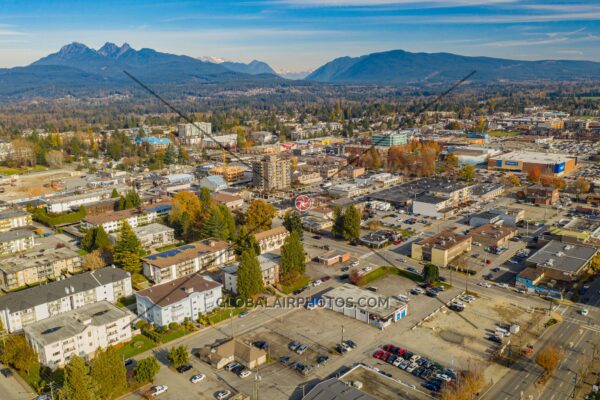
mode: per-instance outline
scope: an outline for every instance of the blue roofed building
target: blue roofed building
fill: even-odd
[[[160,148],[164,148],[168,147],[171,143],[170,139],[165,137],[145,136],[146,137],[141,137],[137,138],[134,140],[135,144],[139,144],[138,145],[146,143],[153,147]]]

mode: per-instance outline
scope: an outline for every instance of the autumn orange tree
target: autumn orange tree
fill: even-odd
[[[528,175],[528,180],[532,182],[539,182],[541,178],[542,172],[540,167],[536,165],[529,170]]]
[[[535,360],[538,365],[544,369],[546,375],[549,375],[556,369],[564,355],[564,350],[559,346],[554,343],[548,343],[542,348],[538,351]]]

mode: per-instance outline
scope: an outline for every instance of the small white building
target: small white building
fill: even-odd
[[[422,195],[415,199],[412,204],[412,211],[414,214],[437,218],[445,217],[451,214],[454,209],[453,204],[453,200],[448,198],[430,195]]]
[[[344,315],[378,327],[382,329],[394,323],[407,316],[408,310],[407,304],[393,297],[380,295],[367,290],[362,289],[350,284],[345,284],[322,294],[322,303],[325,308],[341,313]]]
[[[171,322],[182,323],[187,319],[196,320],[200,314],[208,313],[221,305],[222,291],[222,285],[205,276],[194,274],[176,279],[166,283],[154,286],[136,293],[137,313],[139,317],[148,322],[158,326],[168,326]]]
[[[74,356],[78,356],[90,361],[98,349],[104,349],[110,346],[129,341],[132,337],[130,323],[133,316],[126,308],[119,308],[106,301],[101,301],[31,324],[24,328],[25,337],[38,356],[40,363],[51,368],[63,367]]]
[[[227,189],[228,187],[227,181],[220,175],[211,175],[201,179],[199,182],[199,186],[204,188],[208,188],[211,192],[217,192],[224,189]]]
[[[112,193],[112,188],[107,188],[105,189],[89,191],[78,194],[73,194],[51,197],[46,200],[46,209],[48,213],[55,214],[69,212],[86,205],[110,198]]]

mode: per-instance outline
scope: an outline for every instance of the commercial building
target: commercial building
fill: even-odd
[[[331,196],[338,197],[338,198],[342,197],[346,197],[350,198],[360,196],[366,193],[367,189],[356,184],[350,183],[342,183],[331,186],[327,191]]]
[[[291,168],[289,160],[282,159],[276,155],[267,155],[262,160],[253,162],[252,166],[253,172],[253,183],[255,187],[261,190],[274,190],[286,189],[291,186]]]
[[[489,210],[490,213],[498,215],[502,221],[504,226],[515,226],[521,221],[525,218],[525,211],[522,209],[513,208],[505,207],[500,207]]]
[[[98,349],[102,349],[129,341],[131,337],[131,320],[133,315],[124,308],[119,308],[106,301],[100,301],[29,325],[24,328],[25,337],[37,355],[39,360],[42,365],[52,368],[62,367],[69,362],[72,357],[79,356],[89,361],[93,358]]]
[[[32,217],[30,213],[20,210],[12,209],[8,209],[0,212],[0,232],[4,232],[13,229],[21,228],[32,224]]]
[[[501,154],[501,150],[482,147],[470,146],[448,146],[444,149],[448,154],[452,154],[457,157],[460,165],[467,165],[465,164],[476,165],[485,164],[488,157],[492,157]]]
[[[244,201],[242,197],[236,195],[220,192],[211,194],[211,197],[216,203],[227,206],[227,208],[233,211],[239,209],[244,205]]]
[[[547,175],[560,176],[568,174],[575,170],[578,160],[567,155],[551,153],[544,153],[525,151],[515,151],[488,158],[488,169],[507,171],[527,173],[535,169],[539,169],[541,175]]]
[[[319,172],[307,172],[305,173],[294,173],[292,176],[292,182],[296,184],[303,185],[308,185],[321,183],[323,180]]]
[[[12,254],[28,250],[34,247],[35,243],[34,234],[31,230],[25,229],[18,229],[4,232],[0,232],[0,256],[12,255]]]
[[[318,256],[318,262],[326,265],[327,266],[331,266],[343,262],[349,261],[351,257],[350,253],[340,250],[332,250]]]
[[[207,277],[196,274],[192,274],[161,284],[152,287],[135,293],[138,316],[148,322],[158,326],[168,326],[171,322],[181,323],[185,320],[196,320],[200,313],[205,314],[220,306],[222,295],[222,285]]]
[[[382,329],[398,321],[406,316],[408,311],[407,304],[400,301],[393,297],[383,296],[373,292],[359,288],[350,284],[344,284],[322,294],[322,301],[324,307],[331,310],[372,325]]]
[[[553,205],[558,201],[560,197],[558,189],[551,187],[547,187],[539,185],[534,185],[526,188],[524,194],[528,202],[541,205]]]
[[[484,202],[489,201],[500,196],[504,194],[505,190],[505,186],[503,184],[491,183],[480,183],[472,187],[471,194],[472,200],[476,202]]]
[[[126,297],[132,294],[131,279],[129,273],[114,267],[108,267],[75,275],[67,279],[63,279],[17,292],[12,292],[0,298],[0,319],[4,327],[10,332],[20,331],[26,325],[94,303],[104,300],[114,303],[121,297]]]
[[[151,249],[165,246],[176,243],[174,229],[158,223],[149,223],[151,224],[136,227],[132,229],[145,249]],[[120,235],[120,231],[115,231],[109,235],[111,242],[116,243]]]
[[[228,184],[224,177],[220,175],[211,175],[201,179],[199,182],[200,187],[209,189],[212,192],[217,192],[224,189],[228,189]]]
[[[592,246],[572,243],[566,243],[556,240],[552,240],[531,256],[525,262],[526,266],[535,268],[543,272],[546,278],[558,281],[571,282],[576,281],[579,277],[590,265],[594,256],[598,253],[598,249]]]
[[[487,224],[474,228],[469,231],[469,235],[472,237],[472,241],[479,243],[485,246],[496,247],[502,247],[506,245],[510,239],[514,237],[517,233],[517,229],[511,227],[490,223],[492,224]]]
[[[469,220],[469,225],[474,228],[485,225],[492,224],[502,224],[502,220],[499,214],[493,213],[489,211],[485,211],[477,214],[472,215]]]
[[[440,267],[445,267],[454,259],[463,253],[471,251],[472,238],[469,236],[460,235],[450,231],[443,231],[428,238],[423,239],[417,242],[413,242],[411,248],[411,257],[417,260],[429,262]]]
[[[383,131],[372,136],[371,143],[373,146],[380,147],[389,147],[397,145],[404,145],[408,143],[409,137],[408,132],[404,131],[394,131],[396,132],[388,131]]]
[[[20,255],[2,259],[0,263],[0,288],[7,290],[12,290],[52,279],[56,279],[62,275],[82,272],[83,256],[70,248],[65,246],[59,248],[59,242],[55,239],[50,237],[38,240],[36,246],[31,250]]]
[[[257,233],[254,235],[256,239],[259,244],[261,250],[261,254],[273,251],[278,249],[282,247],[285,240],[289,235],[289,231],[283,226],[279,226],[274,228],[264,231]]]
[[[217,268],[230,262],[233,257],[233,252],[228,243],[224,241],[209,239],[191,243],[169,250],[147,256],[142,258],[143,264],[143,272],[146,277],[156,283],[162,283],[166,282],[207,269]]]
[[[438,178],[424,178],[403,183],[368,195],[369,200],[378,200],[388,202],[398,207],[406,207],[412,205],[414,199],[424,195],[428,195],[448,199],[448,205],[454,207],[467,202],[471,201],[473,185],[461,181]]]
[[[186,124],[178,124],[178,137],[181,143],[185,145],[201,145],[203,138],[207,132],[210,135],[212,131],[212,127],[211,123],[203,122],[196,122],[193,124],[188,123]]]
[[[416,198],[412,203],[412,213],[419,215],[424,215],[429,217],[442,218],[446,218],[452,215],[454,211],[454,201],[448,198],[424,194]]]
[[[253,369],[267,362],[267,353],[266,351],[236,339],[230,339],[224,342],[219,342],[213,345],[209,345],[202,348],[198,353],[199,358],[217,369],[221,369],[228,364],[235,361],[242,365],[248,369]]]
[[[273,253],[262,253],[258,258],[262,275],[263,283],[265,287],[276,285],[280,279],[280,267],[281,257]],[[222,281],[226,290],[237,295],[237,276],[239,265],[239,263],[235,263],[222,268],[221,270],[222,276]]]

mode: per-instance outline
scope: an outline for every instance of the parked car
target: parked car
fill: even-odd
[[[288,347],[291,351],[295,351],[301,344],[301,343],[295,340],[291,342],[290,342],[288,346]]]
[[[329,356],[325,355],[319,355],[316,360],[316,361],[318,365],[323,365],[327,363],[329,359]]]
[[[192,369],[193,368],[192,365],[188,364],[180,366],[180,367],[176,368],[177,372],[182,373],[186,372]]]
[[[225,365],[224,369],[228,371],[232,371],[235,368],[239,366],[240,366],[240,364],[236,362],[232,362]]]
[[[287,364],[290,360],[290,357],[288,356],[283,356],[279,357],[279,362],[283,364]]]
[[[245,378],[251,375],[252,374],[251,371],[250,371],[246,369],[242,369],[237,375],[241,378]]]
[[[223,400],[227,398],[231,395],[231,392],[228,390],[223,390],[218,392],[217,392],[215,396],[217,400]]]
[[[164,393],[167,392],[168,388],[166,385],[157,385],[159,386],[154,386],[150,388],[149,395],[153,397]]]
[[[589,313],[588,309],[582,309],[580,312],[581,315],[583,316],[587,316]]]
[[[356,343],[352,340],[350,339],[348,339],[343,342],[351,348],[354,349],[357,347]]]
[[[193,375],[190,379],[191,383],[195,384],[200,382],[204,380],[205,379],[205,375],[203,374],[195,374],[197,375]]]
[[[295,353],[299,354],[300,355],[304,353],[308,348],[308,345],[302,344],[295,349]]]
[[[478,285],[485,288],[490,288],[492,285],[486,282],[479,282]]]
[[[262,350],[266,350],[269,348],[269,344],[265,341],[261,341],[263,340],[259,341],[256,341],[252,343],[253,346],[257,348]]]
[[[11,377],[13,374],[10,368],[4,368],[0,371],[3,376],[7,378]]]
[[[351,264],[352,267],[358,267],[359,265],[359,261],[352,261]]]
[[[496,343],[501,344],[502,344],[502,338],[496,335],[490,335],[486,338],[489,340]]]
[[[238,316],[238,318],[242,318],[250,314],[249,313],[248,311],[243,311],[245,312],[241,312]]]

